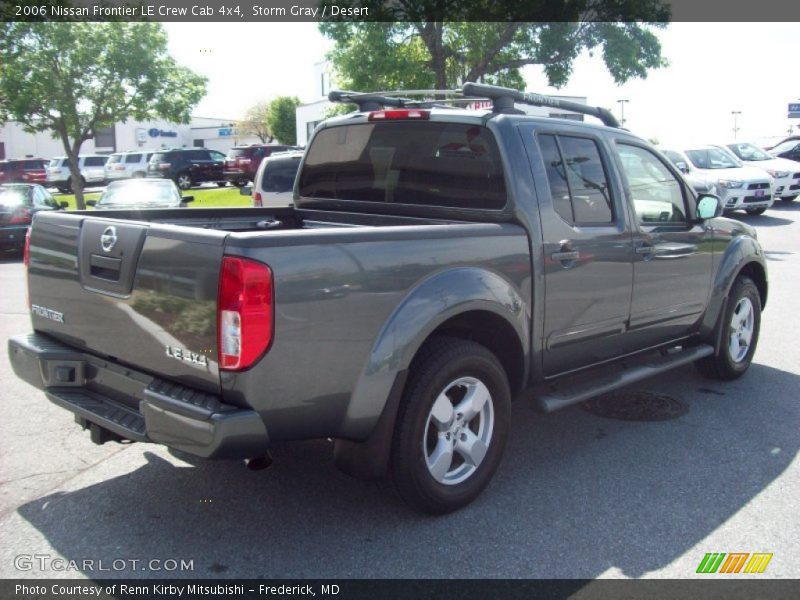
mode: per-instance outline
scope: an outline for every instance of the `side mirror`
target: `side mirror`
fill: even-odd
[[[676,167],[683,173],[685,174],[689,173],[689,169],[688,165],[684,162],[681,161],[676,163]]]
[[[194,196],[183,196],[181,199],[182,203],[187,203],[194,202],[195,200]]]
[[[97,203],[97,201],[95,200],[87,200],[85,204],[88,206],[95,207]]]
[[[697,216],[699,220],[704,220],[720,216],[723,212],[723,207],[721,199],[717,196],[710,194],[701,194],[698,196],[697,207]]]
[[[240,195],[245,196],[251,196],[252,194],[252,186],[250,185],[245,185],[240,188]]]
[[[62,209],[67,209],[69,205],[69,203],[65,201],[60,201],[58,204],[59,208]]]

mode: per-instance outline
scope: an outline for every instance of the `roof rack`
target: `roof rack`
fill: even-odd
[[[467,82],[462,85],[462,92],[465,97],[483,97],[493,100],[493,112],[500,113],[520,113],[513,107],[515,103],[525,104],[535,106],[545,106],[593,116],[601,120],[606,126],[619,128],[620,124],[611,112],[606,108],[589,106],[575,102],[538,94],[525,92],[498,86]]]
[[[331,102],[350,103],[356,104],[360,112],[380,110],[386,107],[397,108],[410,107],[419,108],[450,107],[449,104],[467,103],[482,98],[492,100],[492,112],[500,114],[525,114],[514,107],[515,103],[551,107],[596,117],[609,127],[619,128],[620,124],[608,109],[592,106],[539,94],[524,92],[505,87],[467,82],[460,89],[448,90],[413,90],[370,92],[366,93],[343,91],[330,91],[328,98]],[[430,100],[414,100],[400,95],[445,96],[458,96],[455,98],[446,98]]]

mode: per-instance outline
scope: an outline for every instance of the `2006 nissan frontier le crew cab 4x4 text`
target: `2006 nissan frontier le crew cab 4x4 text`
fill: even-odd
[[[121,439],[160,443],[201,457],[248,459],[252,467],[267,464],[272,441],[333,438],[336,466],[357,477],[391,477],[404,500],[424,512],[445,513],[462,507],[480,495],[497,469],[509,432],[512,395],[550,412],[692,361],[704,376],[731,380],[746,372],[755,351],[768,286],[764,256],[752,227],[722,217],[718,197],[696,194],[669,161],[647,143],[619,127],[610,111],[504,88],[467,83],[462,96],[491,100],[492,110],[468,110],[448,107],[448,91],[419,100],[392,94],[331,93],[331,100],[357,104],[360,111],[328,120],[316,129],[296,177],[294,206],[283,208],[162,210],[38,213],[30,230],[26,258],[33,333],[11,338],[8,349],[15,373],[72,413],[96,443]],[[598,117],[604,125],[524,115],[518,106],[547,105]]]

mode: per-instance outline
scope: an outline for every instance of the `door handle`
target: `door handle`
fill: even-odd
[[[656,250],[655,247],[646,245],[644,246],[640,246],[636,247],[635,252],[640,255],[645,256],[654,254]]]

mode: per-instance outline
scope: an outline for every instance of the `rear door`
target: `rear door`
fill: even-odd
[[[626,182],[626,189],[634,217],[634,281],[629,334],[625,337],[627,351],[635,351],[677,339],[693,332],[706,307],[711,287],[712,265],[712,241],[704,223],[696,220],[694,208],[695,197],[689,188],[667,162],[647,147],[626,139],[617,141],[616,152],[619,166]]]
[[[547,377],[616,357],[624,352],[623,342],[630,310],[633,250],[630,230],[626,223],[626,213],[619,183],[612,175],[609,151],[601,137],[575,130],[536,130],[525,124],[521,129],[536,177],[543,241],[545,289],[543,371]]]

